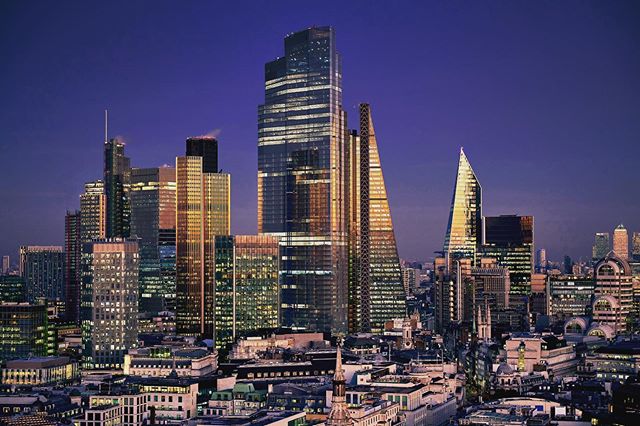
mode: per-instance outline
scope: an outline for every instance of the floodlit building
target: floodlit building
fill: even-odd
[[[393,226],[376,138],[371,115],[371,107],[367,104],[360,104],[360,134],[351,133],[350,138],[350,184],[349,195],[350,199],[349,294],[349,331],[355,332],[382,331],[385,321],[404,316],[406,309],[406,290],[404,286]]]
[[[258,112],[258,232],[279,237],[281,244],[281,308],[283,326],[322,331],[347,331],[348,259],[348,147],[346,131],[346,116],[342,106],[342,76],[341,57],[336,49],[336,38],[334,28],[323,26],[310,28],[288,35],[284,40],[285,55],[265,64],[265,99]]]
[[[209,172],[204,168],[204,164],[212,162],[204,157],[195,155],[176,158],[176,327],[179,334],[214,339],[215,273],[215,236],[230,234],[230,190],[231,178],[229,174]],[[209,137],[198,138],[200,144],[217,145],[217,139]],[[203,151],[210,155],[213,149]],[[188,149],[186,153],[194,153]]]
[[[457,174],[443,251],[449,260],[464,257],[472,259],[472,265],[476,265],[476,259],[482,239],[482,189],[465,153],[461,147]]]

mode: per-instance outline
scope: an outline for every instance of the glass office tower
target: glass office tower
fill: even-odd
[[[186,156],[176,158],[176,326],[178,334],[214,339],[215,268],[215,236],[230,234],[230,175],[223,173],[207,173],[203,171],[203,156]]]
[[[279,246],[277,237],[265,235],[238,235],[234,236],[215,236],[216,269],[215,292],[215,346],[220,348],[232,343],[237,338],[260,330],[277,328],[279,324],[279,288],[278,283],[279,261]]]
[[[477,253],[482,239],[482,190],[478,180],[462,148],[461,147],[455,186],[443,250],[448,259],[448,265],[453,260],[459,258],[471,258],[474,265],[476,264]]]
[[[0,337],[0,359],[4,362],[15,359],[21,359],[47,356],[49,351],[48,342],[49,327],[48,325],[47,304],[40,300],[36,304],[10,302],[0,303]]]
[[[22,246],[20,249],[20,274],[23,278],[25,282],[27,301],[31,303],[35,303],[37,299],[45,298],[51,306],[58,305],[63,311],[65,307],[65,281],[64,277],[65,269],[65,255],[62,246]]]
[[[533,272],[534,220],[533,216],[502,215],[502,216],[484,218],[484,243],[482,247],[483,256],[493,258],[502,266],[508,268],[511,283],[510,290],[511,301],[517,305],[524,303],[524,298],[528,297],[531,292],[531,276]]]
[[[611,249],[610,234],[608,233],[596,233],[592,250],[592,261],[596,262],[603,258],[608,254]]]
[[[81,266],[80,268],[82,246],[81,237],[81,211],[67,212],[65,218],[65,296],[66,294],[65,312],[67,320],[79,324],[80,289],[81,275]]]
[[[350,203],[349,207],[350,229],[349,312],[349,328],[350,332],[367,331],[382,331],[387,320],[404,317],[406,313],[406,297],[386,190],[369,104],[361,104],[359,108],[360,112],[360,135],[351,134],[349,150],[350,156]]]
[[[105,141],[104,148],[104,178],[106,202],[106,238],[119,237],[129,237],[130,228],[130,209],[128,197],[128,192],[130,180],[130,159],[124,155],[124,150],[125,144],[118,139],[112,139]]]
[[[106,197],[104,193],[104,182],[100,180],[85,183],[85,192],[80,195],[80,218],[81,222],[80,229],[80,237],[82,244],[92,240],[105,238],[106,234]]]
[[[83,366],[87,369],[122,369],[125,355],[129,349],[137,347],[138,341],[138,274],[139,268],[138,245],[137,240],[113,239],[105,239],[84,244],[82,256],[82,274],[81,319],[83,350]]]
[[[140,312],[156,313],[165,310],[173,310],[175,306],[175,277],[175,266],[167,261],[167,254],[175,260],[175,233],[176,213],[175,206],[176,184],[175,167],[162,167],[158,168],[131,169],[131,185],[129,195],[131,206],[131,235],[139,238],[140,270],[139,276],[140,284]],[[173,246],[173,255],[170,251]]]
[[[622,223],[614,229],[613,236],[613,251],[620,257],[625,260],[629,260],[629,239],[627,230]]]
[[[313,27],[285,37],[285,55],[265,64],[265,102],[259,106],[258,131],[258,232],[279,237],[281,246],[281,304],[283,325],[301,329],[347,331],[347,280],[348,160],[344,112],[342,108],[341,59],[336,50],[334,29],[328,27]]]

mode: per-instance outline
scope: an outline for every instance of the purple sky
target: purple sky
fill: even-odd
[[[451,200],[459,147],[463,146],[484,189],[484,214],[534,214],[537,247],[546,247],[551,258],[589,256],[593,232],[610,231],[622,221],[630,231],[640,231],[640,2],[577,1],[412,2],[304,2],[294,1],[234,2],[35,2],[0,2],[0,253],[16,253],[20,244],[62,244],[64,210],[77,208],[83,183],[102,176],[103,108],[109,107],[111,136],[122,135],[134,166],[172,164],[184,152],[184,138],[220,129],[221,168],[232,173],[233,233],[253,233],[256,229],[257,106],[263,99],[263,64],[283,53],[283,37],[288,33],[316,24],[336,27],[338,49],[343,54],[344,105],[354,127],[358,102],[371,102],[401,257],[422,259],[441,249]]]

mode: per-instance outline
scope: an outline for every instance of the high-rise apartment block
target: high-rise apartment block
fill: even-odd
[[[234,236],[215,236],[215,271],[214,318],[214,339],[216,347],[223,347],[231,343],[237,338],[258,330],[273,329],[279,327],[279,245],[277,237],[265,235],[238,235]]]
[[[81,310],[83,353],[83,366],[88,369],[119,369],[123,367],[124,357],[128,350],[137,346],[138,340],[138,272],[139,264],[137,240],[113,239],[105,239],[86,243],[83,249],[82,260],[82,281]]]
[[[65,218],[65,284],[66,306],[65,313],[67,320],[77,323],[79,323],[80,292],[81,282],[81,255],[82,251],[81,228],[81,215],[80,211],[71,212],[67,211]]]
[[[265,100],[259,107],[258,128],[258,231],[278,237],[281,241],[281,302],[283,325],[303,329],[347,331],[348,259],[348,150],[345,113],[342,107],[342,91],[341,58],[337,51],[334,30],[329,27],[314,27],[286,36],[284,56],[265,64]]]
[[[350,243],[349,250],[349,330],[353,332],[360,331],[381,331],[386,321],[405,316],[406,310],[406,292],[404,288],[393,226],[370,108],[369,104],[360,104],[360,134],[351,133],[349,151],[350,155],[349,170],[350,185],[349,190]]]
[[[629,260],[629,239],[627,230],[622,223],[614,229],[613,238],[613,251],[621,258],[625,260]]]
[[[140,311],[145,312],[156,313],[160,311],[169,310],[174,311],[176,294],[175,280],[176,184],[175,167],[161,167],[159,168],[134,168],[131,172],[131,182],[129,194],[131,209],[131,236],[139,238],[139,248],[140,266],[139,270],[140,292]]]
[[[470,258],[475,266],[482,238],[482,189],[476,176],[462,148],[461,147],[454,191],[443,250],[449,264],[456,258]]]
[[[206,173],[203,168],[203,156],[186,156],[176,158],[176,325],[178,333],[214,339],[215,277],[215,236],[230,234],[230,175],[223,173]],[[209,143],[218,145],[214,138],[209,138]]]
[[[20,274],[23,278],[25,282],[27,301],[31,303],[35,303],[37,299],[46,298],[50,305],[57,305],[64,309],[65,299],[65,255],[62,247],[58,246],[22,246],[20,249]]]

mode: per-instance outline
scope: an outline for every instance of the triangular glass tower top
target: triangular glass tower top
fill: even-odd
[[[464,258],[471,258],[473,263],[475,263],[478,248],[482,240],[482,190],[478,180],[463,149],[461,147],[455,185],[443,251],[449,259]]]

